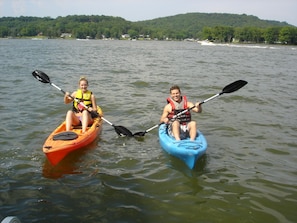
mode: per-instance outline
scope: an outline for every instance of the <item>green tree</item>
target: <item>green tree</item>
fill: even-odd
[[[234,35],[235,39],[239,41],[240,42],[247,42],[249,43],[256,42],[257,38],[256,36],[255,38],[255,30],[254,32],[253,28],[249,27],[245,27],[243,28],[236,28],[235,31]]]
[[[278,42],[279,33],[281,28],[279,27],[271,27],[266,29],[265,29],[263,33],[263,37],[264,37],[266,43],[271,44]]]
[[[229,27],[217,26],[213,28],[212,29],[212,38],[217,42],[231,42],[234,34],[234,32],[233,28]]]
[[[3,38],[8,36],[9,34],[9,29],[8,28],[4,26],[0,26],[0,37]]]
[[[212,28],[208,27],[204,27],[202,33],[202,38],[205,39],[212,40],[213,39]]]
[[[131,38],[136,38],[140,35],[139,34],[136,30],[132,29],[129,29],[128,31],[128,35],[129,34]]]
[[[29,25],[24,27],[20,30],[20,33],[19,31],[20,36],[36,36],[38,33],[35,26],[33,25]]]
[[[282,43],[287,44],[297,44],[297,28],[291,27],[285,27],[281,29],[279,35],[279,39]]]
[[[263,31],[261,28],[253,27],[248,28],[250,29],[251,35],[252,36],[251,39],[252,37],[251,41],[255,43],[260,43],[264,42]]]

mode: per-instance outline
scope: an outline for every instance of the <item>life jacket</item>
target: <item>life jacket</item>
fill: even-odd
[[[91,107],[92,106],[91,95],[92,97],[92,92],[88,90],[87,92],[83,93],[81,89],[78,89],[76,93],[76,94],[75,98],[79,101],[77,102],[75,99],[73,102],[73,111],[78,112],[80,112],[84,110],[84,109],[85,108],[80,105],[79,106],[79,102],[83,102],[87,107]]]
[[[171,104],[172,110],[172,111],[168,116],[169,119],[172,119],[174,115],[175,115],[183,111],[188,108],[187,104],[187,100],[186,96],[182,96],[182,101],[179,103],[178,103],[174,101],[169,97],[167,98],[167,102]],[[191,114],[188,110],[186,113],[184,113],[178,117],[177,118],[180,122],[181,124],[185,124],[191,121]]]

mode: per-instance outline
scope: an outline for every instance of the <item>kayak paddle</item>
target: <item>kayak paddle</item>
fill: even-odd
[[[247,84],[249,82],[242,80],[238,80],[232,83],[231,83],[223,88],[221,92],[216,94],[213,96],[209,98],[204,100],[205,101],[200,102],[200,105],[205,103],[225,93],[231,93],[238,90]],[[148,132],[158,127],[164,123],[160,123],[148,129],[143,132],[137,132],[132,135],[134,136],[143,136]],[[187,112],[191,110],[196,107],[195,105],[191,107],[182,111],[175,115],[174,115],[172,119],[174,119]]]
[[[164,124],[162,123],[164,122],[160,123],[148,129],[143,132],[137,132],[132,135],[134,136],[143,136],[150,131],[158,127],[162,124]]]
[[[66,94],[66,92],[62,89],[50,81],[50,80],[49,76],[42,71],[38,70],[36,70],[32,72],[32,75],[39,81],[43,83],[48,83],[54,87],[59,90],[64,94]],[[113,126],[116,132],[119,136],[127,136],[132,137],[133,135],[131,131],[126,128],[122,126],[116,126],[109,121],[103,117],[101,116],[102,119],[110,125]],[[84,104],[85,103],[79,101],[78,99],[74,98],[70,95],[68,96],[77,101],[79,103],[86,108],[88,107]],[[99,115],[96,111],[92,111],[91,113],[92,117],[98,117]]]
[[[216,94],[213,96],[209,98],[204,100],[205,101],[200,102],[200,106],[201,105],[211,100],[216,98],[221,95],[225,93],[231,93],[238,90],[247,84],[249,82],[242,80],[238,80],[232,83],[231,83],[223,88],[221,92]],[[175,115],[174,115],[172,119],[174,119],[187,112],[191,110],[196,107],[195,105],[190,108],[186,109],[183,111]]]

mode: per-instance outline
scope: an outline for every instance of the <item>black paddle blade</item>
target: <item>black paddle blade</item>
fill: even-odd
[[[246,85],[249,82],[242,80],[238,80],[228,85],[223,88],[222,93],[231,93],[238,90],[239,89]]]
[[[117,134],[122,137],[126,136],[131,137],[133,137],[133,135],[131,131],[126,128],[122,126],[114,126],[114,128]]]
[[[144,135],[148,132],[137,132],[132,135],[134,136],[139,137],[146,136]]]
[[[36,70],[32,72],[32,74],[34,77],[35,78],[39,81],[43,83],[50,83],[50,78],[43,72],[39,70]]]

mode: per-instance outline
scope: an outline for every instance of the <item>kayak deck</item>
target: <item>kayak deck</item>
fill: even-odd
[[[98,105],[97,111],[100,117],[95,118],[93,124],[87,128],[87,132],[83,133],[82,132],[81,126],[75,126],[70,131],[66,131],[66,123],[65,121],[60,124],[49,136],[46,140],[43,146],[43,151],[52,165],[56,165],[68,154],[73,151],[84,147],[88,145],[94,141],[100,133],[102,128],[102,124],[103,120],[100,118],[103,114],[101,109]]]
[[[197,160],[203,155],[205,154],[207,147],[207,142],[203,134],[198,130],[197,132],[197,136],[194,142],[189,139],[186,139],[178,141],[177,141],[172,137],[168,135],[167,131],[167,127],[165,124],[161,124],[159,128],[159,139],[161,147],[168,153],[171,155],[176,157],[180,159],[191,169],[193,169]]]

